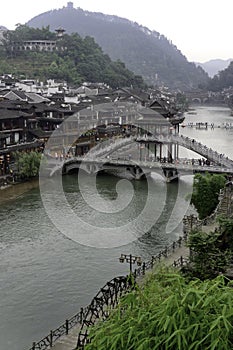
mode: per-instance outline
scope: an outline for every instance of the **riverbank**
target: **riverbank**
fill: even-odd
[[[54,350],[72,350],[76,348],[78,340],[78,336],[81,329],[83,334],[88,334],[90,329],[86,328],[87,322],[83,322],[83,316],[80,316],[81,312],[68,320],[62,325],[55,330],[51,331],[49,335],[45,336],[40,342],[36,343],[34,341],[32,348],[29,350],[34,350],[42,344]],[[119,293],[118,284],[113,285],[117,279],[122,277],[116,277],[105,284],[91,301],[91,304],[82,309],[82,315],[84,314],[85,319],[89,321],[91,326],[101,319],[105,319],[105,315],[102,314],[102,307],[113,309],[115,305],[113,301],[115,297],[118,301],[120,298],[128,288],[124,289],[123,293]],[[189,256],[189,248],[186,246],[184,237],[179,239],[157,255],[158,260],[154,257],[155,266],[159,266],[160,262],[164,265],[169,266],[174,266],[175,263],[181,260],[185,261]],[[135,277],[139,286],[143,285],[145,274],[153,272],[151,261],[148,261],[149,265],[145,263],[145,267],[138,268],[142,271],[137,275],[136,273]],[[114,291],[114,298],[111,294],[111,287]],[[106,292],[102,295],[102,290]],[[83,325],[85,325],[83,330]],[[110,286],[114,285],[114,287]]]
[[[4,187],[0,187],[0,204],[2,204],[8,202],[17,198],[26,192],[30,191],[31,189],[36,188],[39,186],[39,179],[37,178],[29,181],[7,185]]]

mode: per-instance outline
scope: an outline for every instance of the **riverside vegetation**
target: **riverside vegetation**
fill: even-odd
[[[232,281],[225,276],[227,269],[231,264],[233,249],[233,218],[219,217],[217,221],[218,225],[212,233],[194,229],[189,235],[187,244],[192,252],[187,266],[179,271],[162,265],[157,267],[153,272],[147,275],[144,282],[141,286],[137,286],[120,300],[118,307],[113,311],[105,322],[100,322],[91,329],[90,336],[91,342],[84,348],[88,350],[201,350],[229,350],[233,348],[233,309],[232,305],[233,297]],[[222,187],[222,175],[207,175],[206,182],[216,195],[212,188]],[[194,182],[194,195],[193,204],[202,190],[204,175],[196,175]],[[202,199],[202,205],[197,210],[204,215],[202,210],[206,203]],[[204,192],[203,197],[208,197]]]
[[[233,311],[232,306],[233,299],[232,282],[226,284],[226,280],[223,276],[219,276],[214,279],[202,281],[197,278],[188,282],[185,277],[173,270],[166,268],[161,268],[150,275],[142,287],[134,290],[124,297],[117,308],[105,322],[97,324],[91,333],[91,343],[86,346],[87,350],[162,350],[187,350],[202,349],[231,350],[233,345],[232,336]]]
[[[20,177],[22,179],[30,179],[36,177],[40,176],[39,175],[40,164],[42,160],[45,161],[42,157],[42,153],[34,151],[32,151],[28,153],[24,152],[23,153],[19,152],[15,152],[14,155],[16,169],[16,175]]]
[[[225,176],[216,174],[212,175],[213,174],[206,173],[205,175],[197,174],[194,176],[193,191],[191,198],[191,202],[195,207],[201,220],[210,215],[214,210],[217,206],[218,202],[218,197],[220,190],[224,187],[226,180]]]

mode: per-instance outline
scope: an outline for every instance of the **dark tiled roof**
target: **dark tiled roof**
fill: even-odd
[[[10,136],[10,134],[2,133],[0,131],[0,139],[5,139]]]
[[[8,146],[5,148],[0,149],[0,154],[5,154],[7,153],[16,151],[20,150],[29,149],[27,150],[33,149],[39,147],[43,145],[43,141],[37,140],[36,141],[24,143]]]
[[[8,92],[3,96],[7,98],[8,98],[9,95],[9,97],[12,96],[13,94],[15,95],[15,99],[26,100],[27,100],[27,96],[26,95],[23,91],[16,90],[12,90]]]
[[[154,122],[155,126],[157,124],[171,126],[170,122],[159,113],[149,108],[148,108],[145,107],[138,110],[139,115],[143,116],[141,120],[139,116],[139,118],[136,123],[138,123],[138,122],[142,124],[144,123],[153,124]]]
[[[50,137],[52,133],[52,131],[45,131],[41,129],[32,129],[34,130],[29,130],[30,134],[38,138],[41,138]]]
[[[47,117],[37,117],[36,119],[41,121],[45,121],[49,123],[59,124],[63,122],[65,120],[62,118],[55,118],[51,117],[53,118]]]
[[[23,117],[28,118],[32,116],[32,114],[29,114],[21,111],[4,109],[0,109],[0,120],[9,119],[17,119],[21,117]]]

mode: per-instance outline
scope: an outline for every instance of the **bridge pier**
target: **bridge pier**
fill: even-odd
[[[173,169],[163,168],[163,172],[165,179],[166,177],[166,182],[169,183],[173,181],[177,181],[179,177],[179,175],[177,169]]]
[[[128,170],[135,180],[141,180],[143,177],[144,179],[146,175],[141,168],[137,166],[132,166],[134,167],[127,167],[126,169]]]

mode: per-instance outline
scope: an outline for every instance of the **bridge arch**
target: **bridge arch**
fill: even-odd
[[[192,100],[192,103],[196,103],[201,104],[202,103],[202,99],[198,97],[194,97],[196,98],[192,98],[191,102]]]

